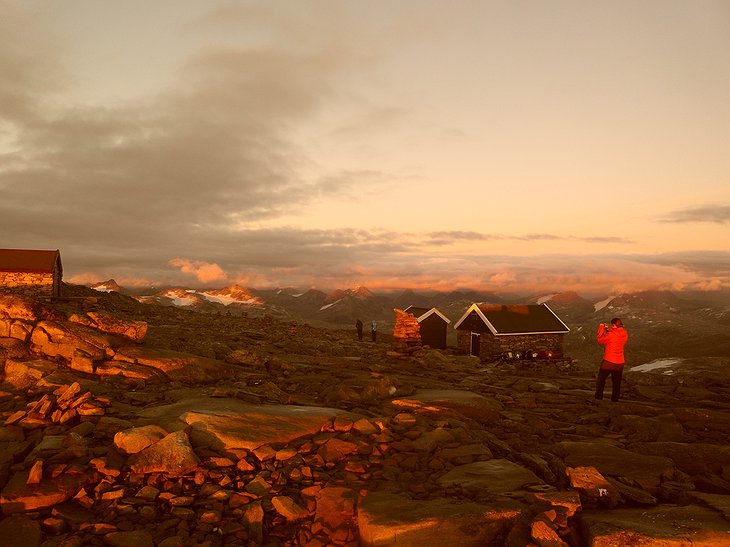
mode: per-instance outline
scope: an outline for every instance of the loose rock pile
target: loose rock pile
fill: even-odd
[[[0,394],[0,506],[0,535],[8,545],[38,546],[109,545],[127,546],[248,545],[541,545],[730,545],[730,427],[727,381],[643,376],[629,380],[626,402],[597,404],[590,397],[591,378],[556,370],[475,364],[473,360],[422,349],[389,361],[385,345],[358,343],[351,334],[248,318],[201,318],[195,314],[156,316],[147,337],[118,335],[145,331],[135,307],[134,320],[108,310],[75,311],[76,317],[30,301],[0,296],[0,317],[11,336],[0,337],[4,390]],[[211,348],[226,361],[168,350],[183,338],[186,349]],[[181,319],[177,339],[170,328],[172,316]],[[114,325],[114,334],[102,331],[103,325]]]

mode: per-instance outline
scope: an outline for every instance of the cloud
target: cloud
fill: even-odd
[[[202,261],[195,261],[179,258],[177,258],[169,261],[169,265],[174,268],[178,269],[184,273],[192,275],[200,282],[206,284],[217,282],[225,282],[228,277],[227,275],[218,264],[213,264]]]
[[[85,254],[124,257],[137,253],[142,261],[155,256],[165,260],[187,255],[184,247],[192,241],[228,240],[231,232],[249,224],[294,213],[323,198],[348,195],[354,187],[383,183],[388,176],[376,170],[317,169],[314,175],[309,161],[292,136],[297,126],[319,115],[320,111],[341,99],[353,63],[363,68],[369,59],[356,52],[357,37],[328,32],[328,22],[310,18],[323,32],[307,32],[311,42],[285,41],[201,48],[182,63],[173,86],[145,100],[104,106],[59,104],[54,93],[60,86],[49,74],[58,73],[58,81],[63,82],[63,45],[33,26],[33,18],[20,10],[0,23],[1,28],[27,47],[0,48],[0,71],[7,76],[0,81],[0,116],[11,129],[0,123],[0,130],[10,142],[0,164],[0,225],[5,240],[16,246],[61,247]],[[282,30],[296,27],[294,13],[279,12],[272,20]],[[247,25],[258,29],[257,20],[248,18]],[[19,40],[23,32],[39,39]],[[261,12],[259,18],[273,15]],[[159,257],[160,248],[167,256]]]
[[[672,223],[710,223],[725,224],[730,222],[730,205],[716,204],[710,204],[699,206],[680,209],[671,212],[666,216],[660,220],[661,222]]]

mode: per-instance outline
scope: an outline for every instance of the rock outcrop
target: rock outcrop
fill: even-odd
[[[472,359],[422,349],[388,358],[388,347],[351,341],[351,334],[261,319],[198,316],[168,309],[143,322],[121,295],[108,295],[126,308],[61,311],[17,297],[0,297],[0,352],[3,385],[0,389],[0,536],[8,546],[104,545],[168,547],[194,545],[451,545],[566,546],[601,545],[730,545],[730,475],[728,383],[697,378],[628,383],[624,402],[597,404],[591,397],[591,372],[533,366],[475,364]]]

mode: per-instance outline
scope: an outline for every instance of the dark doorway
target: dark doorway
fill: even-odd
[[[481,335],[478,333],[471,333],[470,355],[475,356],[480,356],[480,339]]]

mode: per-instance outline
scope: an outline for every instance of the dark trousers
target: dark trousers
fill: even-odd
[[[623,369],[613,370],[609,370],[601,368],[598,372],[595,395],[595,398],[599,400],[603,399],[603,394],[606,381],[609,375],[611,376],[612,384],[612,389],[611,400],[616,403],[620,397],[620,388]]]

